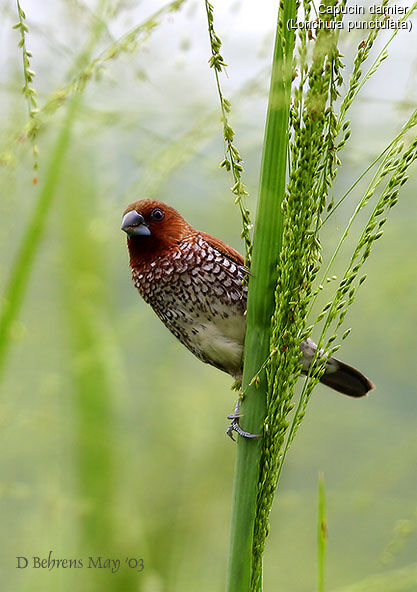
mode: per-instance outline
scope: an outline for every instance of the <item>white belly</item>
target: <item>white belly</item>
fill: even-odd
[[[223,366],[227,372],[236,376],[241,374],[243,350],[243,346],[245,331],[245,318],[242,316],[233,316],[226,319],[216,318],[215,321],[203,321],[195,325],[197,331],[193,338],[195,346],[207,358],[215,365]]]

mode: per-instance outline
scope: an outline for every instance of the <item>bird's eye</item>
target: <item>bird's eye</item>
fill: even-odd
[[[161,209],[157,208],[156,208],[152,210],[150,217],[152,221],[160,221],[164,218],[165,214],[164,213]]]

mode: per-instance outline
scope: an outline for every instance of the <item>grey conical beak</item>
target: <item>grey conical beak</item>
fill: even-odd
[[[136,236],[150,236],[151,232],[149,228],[146,224],[143,216],[136,211],[137,210],[132,210],[125,214],[123,218],[122,223],[121,229],[127,233],[129,237]]]

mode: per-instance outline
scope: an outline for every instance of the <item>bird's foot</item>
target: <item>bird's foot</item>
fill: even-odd
[[[240,411],[241,398],[238,398],[235,408],[233,413],[227,416],[227,418],[232,420],[230,425],[226,431],[226,433],[231,439],[235,441],[233,436],[233,432],[235,432],[241,436],[245,438],[249,438],[250,439],[262,437],[262,434],[253,434],[242,429],[239,424],[239,420],[242,415]]]

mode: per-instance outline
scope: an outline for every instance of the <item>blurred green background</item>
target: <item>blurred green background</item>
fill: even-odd
[[[124,235],[120,231],[121,212],[130,201],[151,196],[175,206],[196,227],[216,235],[241,250],[239,214],[229,190],[231,179],[218,169],[223,149],[214,77],[208,66],[209,49],[203,3],[188,1],[179,12],[164,17],[158,27],[140,40],[137,48],[106,63],[98,78],[90,81],[76,109],[71,137],[19,316],[12,328],[12,340],[2,377],[0,406],[1,440],[0,508],[1,514],[0,578],[2,592],[92,590],[160,592],[211,592],[223,589],[227,558],[235,445],[224,434],[234,402],[230,378],[196,359],[174,339],[138,295],[131,283]],[[376,391],[366,400],[355,401],[318,386],[286,463],[271,518],[271,530],[265,555],[265,590],[304,592],[315,590],[317,478],[319,470],[325,474],[329,538],[327,591],[370,590],[417,591],[417,571],[416,292],[416,182],[415,169],[367,266],[369,276],[350,313],[348,325],[353,329],[339,356],[362,368],[376,384]],[[22,138],[28,110],[21,94],[22,72],[14,2],[0,1],[0,96],[1,114],[0,286],[2,295],[53,158],[69,101],[46,119],[39,138],[39,170],[34,174],[30,143]],[[222,36],[229,77],[223,77],[224,92],[232,101],[232,121],[244,161],[252,212],[255,208],[276,4],[266,0],[250,7],[241,1],[215,7],[217,31]],[[41,107],[54,90],[65,88],[77,73],[77,59],[91,38],[91,30],[101,28],[101,35],[90,47],[93,58],[131,27],[149,17],[163,3],[118,1],[102,14],[93,0],[26,1],[21,5],[26,11],[34,81]],[[415,33],[402,32],[393,46],[391,59],[362,94],[352,113],[353,140],[345,153],[335,193],[336,200],[391,139],[411,111],[416,89]],[[123,564],[115,575],[107,569],[17,569],[16,555],[47,557],[51,549],[55,558],[119,557]],[[334,247],[361,192],[356,191],[325,228],[324,241],[328,253]],[[360,38],[354,33],[345,36],[343,50],[349,63]],[[145,567],[141,574],[125,566],[125,558],[143,558]],[[343,270],[343,256],[334,271]],[[345,257],[354,244],[355,232]]]

